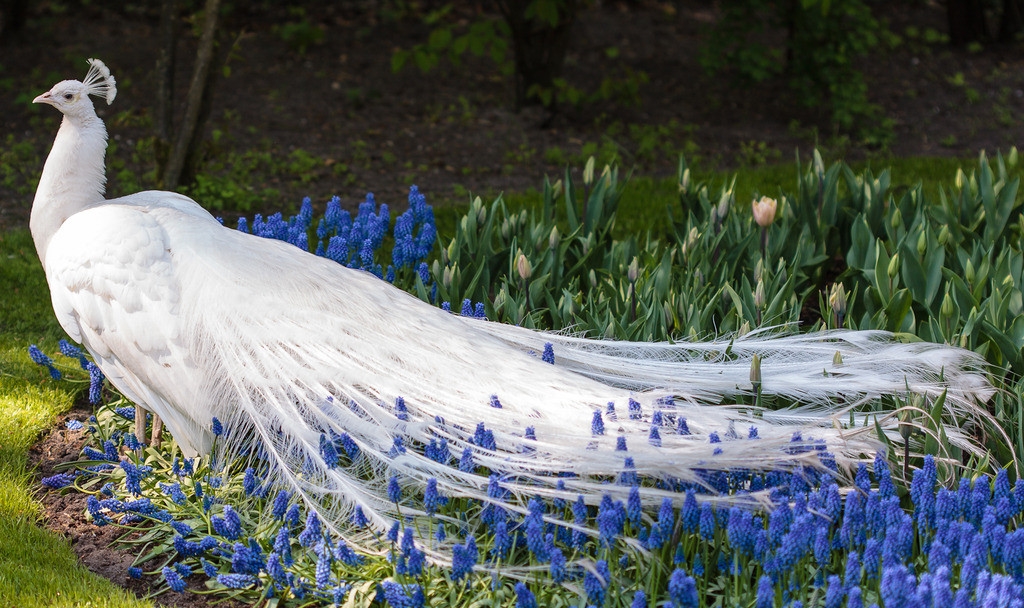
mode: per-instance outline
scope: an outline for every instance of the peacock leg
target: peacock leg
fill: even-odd
[[[145,437],[146,425],[146,411],[141,406],[137,405],[135,407],[135,435],[138,441],[142,443]]]
[[[153,413],[153,421],[150,445],[155,448],[159,447],[161,444],[161,440],[163,423],[159,416],[155,413]]]

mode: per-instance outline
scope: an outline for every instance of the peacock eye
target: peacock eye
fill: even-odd
[[[72,94],[68,93],[67,92],[64,96],[65,100],[71,100],[73,96]]]

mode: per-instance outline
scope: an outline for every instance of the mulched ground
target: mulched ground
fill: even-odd
[[[393,49],[423,42],[429,29],[416,20],[386,23],[329,5],[308,17],[326,30],[325,40],[300,54],[288,47],[274,28],[290,18],[287,13],[252,15],[231,65],[231,75],[220,82],[211,126],[225,134],[218,148],[266,149],[282,157],[299,148],[327,161],[306,182],[274,176],[252,176],[261,185],[281,189],[281,206],[263,211],[293,210],[304,194],[319,202],[336,193],[351,206],[372,189],[380,202],[402,203],[409,183],[417,183],[431,200],[452,197],[456,184],[476,194],[539,187],[543,174],[559,175],[564,167],[545,158],[544,151],[556,147],[575,156],[587,142],[603,143],[608,124],[659,126],[678,124],[661,139],[677,150],[690,138],[704,163],[735,168],[749,161],[749,142],[762,142],[769,156],[787,163],[795,151],[824,145],[826,158],[866,158],[879,152],[832,138],[823,117],[798,105],[780,82],[740,88],[704,73],[697,60],[701,33],[715,17],[710,4],[698,3],[674,13],[670,3],[644,2],[620,5],[612,2],[582,15],[568,60],[567,78],[581,88],[600,81],[608,67],[603,49],[615,45],[627,65],[652,77],[640,90],[641,105],[629,107],[602,104],[567,110],[543,129],[547,116],[540,110],[512,111],[510,84],[486,61],[470,61],[460,68],[444,66],[425,76],[412,67],[396,74],[389,68]],[[972,53],[905,39],[903,44],[863,61],[871,98],[894,122],[895,137],[886,155],[972,155],[985,148],[990,152],[1024,142],[1024,57],[1019,48],[991,48]],[[155,88],[151,74],[156,55],[156,16],[139,7],[123,11],[95,2],[57,12],[44,2],[20,39],[0,41],[0,126],[16,143],[29,142],[42,160],[56,132],[57,116],[48,108],[32,107],[28,100],[51,86],[50,73],[76,79],[85,75],[83,57],[100,57],[111,67],[121,86],[115,105],[103,110],[113,140],[126,149],[151,132],[147,123]],[[150,591],[148,583],[127,578],[126,570],[135,556],[108,547],[120,531],[85,523],[83,496],[41,490],[48,528],[67,537],[85,566],[142,596]],[[31,450],[39,478],[52,474],[54,465],[78,458],[85,433],[63,430],[66,418],[87,419],[89,411],[75,408]],[[894,33],[904,34],[907,24],[944,31],[945,15],[935,3],[900,3],[883,9]],[[32,195],[17,178],[0,185],[0,230],[26,226]],[[674,173],[675,152],[639,159],[636,147],[624,139],[620,151],[624,164],[650,176]],[[201,596],[168,593],[156,602],[173,606],[206,606]],[[178,73],[179,91],[184,91],[192,65],[183,61]],[[337,177],[330,166],[346,163],[353,178]],[[477,3],[459,4],[466,19],[474,19]],[[191,57],[194,45],[183,40],[178,56]],[[141,175],[148,167],[128,161],[125,168]],[[114,175],[107,192],[124,195]],[[42,166],[14,168],[34,175]]]
[[[115,526],[98,527],[85,520],[87,494],[50,489],[40,485],[37,497],[44,506],[46,528],[69,539],[71,547],[83,565],[93,572],[108,579],[141,597],[146,596],[161,586],[162,578],[155,576],[133,579],[128,576],[127,568],[133,565],[136,556],[134,552],[117,548],[113,545],[126,531]],[[61,464],[78,460],[89,435],[84,430],[68,431],[64,424],[69,420],[79,420],[86,424],[92,412],[88,406],[79,405],[59,418],[57,425],[44,435],[30,450],[29,461],[35,472],[35,481],[60,472],[56,468]],[[157,605],[179,608],[198,608],[212,605],[205,596],[189,593],[166,592],[152,599]],[[197,582],[203,576],[197,575],[185,580],[191,589],[202,590],[201,584]],[[236,608],[244,605],[237,602],[220,600],[216,605],[228,608]],[[154,561],[139,565],[146,571],[154,570],[160,564]]]

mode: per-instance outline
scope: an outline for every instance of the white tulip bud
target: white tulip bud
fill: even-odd
[[[583,180],[585,185],[589,186],[593,183],[594,179],[595,163],[595,156],[590,156],[586,162],[585,167],[583,173]]]
[[[774,221],[777,208],[777,201],[769,197],[761,197],[760,199],[754,200],[752,206],[753,216],[756,223],[763,228],[770,226]]]
[[[754,293],[754,305],[758,310],[764,307],[766,297],[765,294],[765,289],[763,281],[759,279],[756,286]]]
[[[552,190],[552,194],[553,198],[557,198],[562,194],[563,185],[561,179],[559,179],[553,184],[551,188]]]
[[[845,316],[847,308],[847,296],[843,283],[837,283],[832,286],[829,297],[829,303],[834,313],[838,315],[841,318]]]
[[[521,279],[525,281],[529,279],[532,275],[532,266],[530,262],[523,253],[520,253],[517,258],[516,263],[517,271]]]

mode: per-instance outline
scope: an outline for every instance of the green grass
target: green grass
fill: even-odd
[[[27,231],[21,230],[0,235],[0,293],[4,293],[0,316],[0,606],[152,606],[149,602],[136,600],[131,594],[80,566],[67,540],[38,526],[43,510],[34,495],[37,490],[28,462],[28,449],[44,431],[52,427],[58,415],[71,407],[75,394],[69,384],[50,382],[48,373],[29,360],[26,347],[31,342],[37,342],[51,353],[56,347],[56,341],[63,334],[52,313],[44,276]]]

